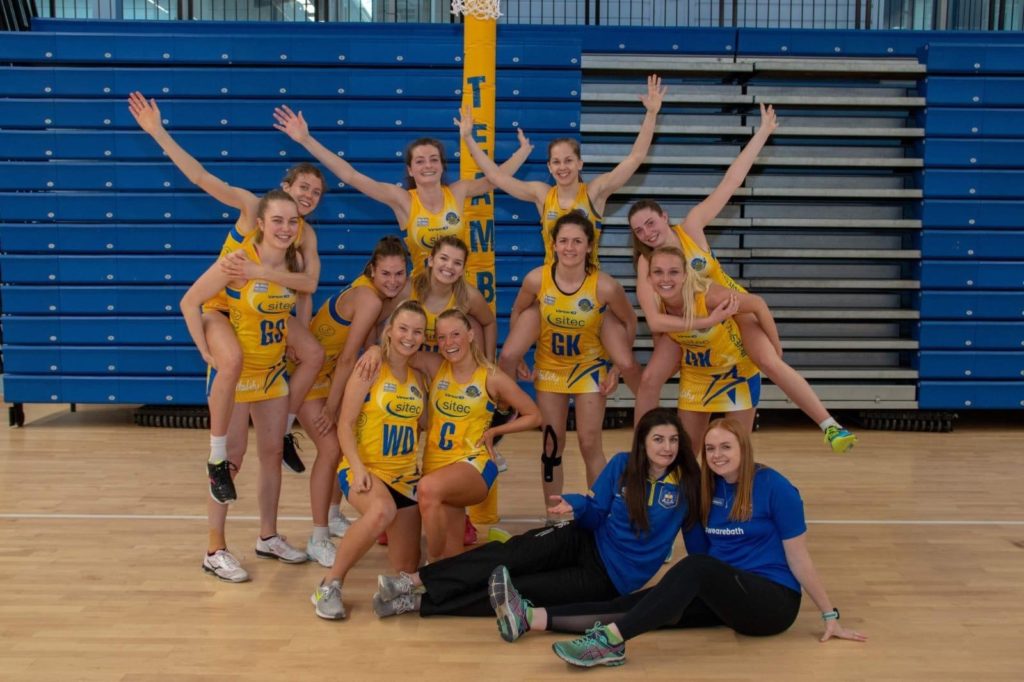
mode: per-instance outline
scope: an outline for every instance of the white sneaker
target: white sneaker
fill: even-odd
[[[318,563],[322,566],[328,568],[332,567],[334,563],[336,554],[336,549],[332,542],[326,538],[317,541],[312,538],[307,542],[306,553],[309,559]]]
[[[218,578],[225,581],[238,583],[250,580],[250,576],[240,565],[236,558],[224,548],[211,555],[205,555],[202,563],[202,567],[205,572],[212,574]]]
[[[353,523],[342,514],[337,515],[339,516],[331,516],[329,519],[328,526],[330,535],[334,537],[343,537],[351,526]]]
[[[305,563],[308,559],[306,553],[299,550],[288,544],[283,536],[279,535],[275,535],[265,540],[258,538],[256,544],[256,554],[263,558],[277,559],[283,562],[292,564]]]
[[[320,585],[312,595],[310,599],[315,608],[316,615],[324,619],[339,620],[347,617],[347,613],[342,601],[341,590],[341,582],[336,579],[326,584],[322,581]]]

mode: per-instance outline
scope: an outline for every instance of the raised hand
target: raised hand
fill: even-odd
[[[472,137],[474,121],[472,111],[472,107],[468,105],[463,105],[460,110],[460,116],[453,118],[454,125],[459,128],[460,137],[467,138]]]
[[[765,105],[764,103],[760,103],[760,107],[761,123],[758,131],[765,130],[767,135],[771,135],[778,127],[778,121],[772,105]]]
[[[309,129],[301,111],[296,115],[287,105],[283,105],[274,109],[273,116],[275,120],[274,128],[284,133],[297,143],[302,144],[309,138]]]
[[[657,74],[653,74],[647,77],[647,92],[639,97],[649,113],[658,113],[661,107],[664,96],[667,92],[667,87],[663,86],[660,78]]]
[[[163,125],[160,111],[154,99],[147,100],[140,92],[135,91],[130,94],[128,99],[129,111],[141,129],[152,135],[163,129]]]
[[[527,149],[532,153],[533,146],[529,139],[521,128],[517,128],[517,135],[519,143],[521,149]]]

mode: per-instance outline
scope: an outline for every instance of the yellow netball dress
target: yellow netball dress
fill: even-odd
[[[488,369],[485,365],[476,368],[468,384],[458,384],[449,361],[444,361],[435,377],[430,389],[429,417],[429,434],[423,457],[423,471],[425,475],[450,464],[462,461],[471,465],[481,474],[489,489],[497,477],[498,471],[486,448],[477,444],[484,432],[489,427],[495,406],[486,389]]]
[[[369,390],[356,423],[356,436],[359,458],[368,471],[404,497],[414,500],[418,479],[417,460],[418,420],[424,409],[425,396],[415,371],[408,367],[406,382],[398,381],[385,361],[381,367],[379,376]],[[347,458],[343,457],[339,465],[338,478],[343,492],[348,495],[352,484],[351,473]]]
[[[424,303],[423,307],[426,318],[426,322],[424,330],[424,342],[419,349],[426,352],[438,352],[437,334],[436,330],[437,326],[437,319],[440,313],[433,313]],[[456,297],[453,291],[449,300],[442,311],[457,307]],[[414,288],[410,296],[410,300],[418,301],[422,304],[417,295]]]
[[[731,317],[709,329],[669,333],[670,337],[679,344],[682,354],[678,404],[678,409],[699,412],[727,412],[745,410],[756,406],[759,400],[761,383],[759,370],[744,349],[738,327]],[[696,318],[707,316],[708,312],[704,294],[698,294],[694,302]]]
[[[323,365],[305,399],[306,401],[325,398],[329,395],[332,378],[339,357],[347,340],[351,321],[342,317],[338,310],[338,302],[346,292],[362,287],[369,287],[380,297],[379,292],[373,284],[372,280],[364,275],[360,275],[349,286],[335,294],[325,301],[311,320],[309,328],[324,350],[325,358]]]
[[[285,350],[287,333],[287,322],[296,301],[296,293],[278,284],[264,280],[249,280],[239,289],[226,288],[230,320],[241,348],[243,361],[242,370],[235,392],[235,402],[255,402],[287,395]],[[242,246],[249,258],[259,264],[260,259],[252,240],[246,240]]]
[[[235,225],[226,236],[218,257],[222,258],[242,247],[246,239],[251,239],[252,231],[247,235],[243,235],[240,228],[242,220],[240,216]],[[216,311],[227,313],[229,309],[227,296],[224,292],[220,292],[202,305],[202,313]],[[305,223],[302,218],[300,218],[295,244],[300,245]]]
[[[671,227],[679,239],[689,268],[701,274],[713,282],[739,292],[746,293],[746,289],[739,285],[725,272],[717,258],[711,250],[705,251],[686,233],[681,224]]]
[[[581,182],[577,193],[572,205],[567,209],[561,208],[558,198],[557,187],[552,187],[545,198],[541,222],[542,226],[542,238],[545,250],[545,258],[544,265],[549,267],[554,261],[551,231],[558,219],[562,216],[572,211],[578,211],[595,224],[595,237],[591,252],[591,262],[597,265],[598,261],[597,251],[601,233],[601,222],[602,218],[595,210],[590,202],[586,183]]]
[[[447,186],[443,186],[444,204],[440,212],[432,213],[425,208],[418,196],[417,190],[408,190],[411,198],[411,203],[408,221],[405,227],[406,231],[405,239],[412,261],[412,272],[411,277],[414,281],[416,276],[424,270],[427,259],[436,240],[443,236],[451,235],[466,241],[461,213],[461,207],[457,205],[453,194]]]
[[[537,390],[555,393],[580,394],[598,392],[610,366],[600,339],[600,334],[605,306],[598,306],[597,295],[598,271],[590,273],[576,292],[568,294],[561,291],[554,280],[553,267],[544,266],[541,286],[537,296],[541,318],[541,327],[535,354],[536,375],[535,386]]]

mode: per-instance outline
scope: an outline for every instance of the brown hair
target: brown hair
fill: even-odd
[[[322,192],[326,192],[326,183],[323,174],[319,168],[313,164],[306,162],[301,162],[290,167],[282,180],[282,184],[292,185],[301,174],[309,174],[314,176],[320,181]]]
[[[429,263],[413,280],[412,288],[417,301],[425,301],[430,289],[430,284],[433,272],[433,266]],[[446,245],[462,251],[464,255],[464,259],[468,259],[469,250],[466,244],[459,238],[453,235],[444,235],[435,241],[431,250],[431,259]],[[452,286],[456,307],[465,310],[469,308],[469,293],[464,276],[459,278]]]
[[[458,320],[465,326],[467,330],[472,330],[472,325],[469,316],[463,311],[457,308],[451,308],[438,315],[436,322],[438,326],[442,320],[454,318]],[[470,346],[471,353],[478,366],[487,367],[488,373],[492,373],[495,369],[495,365],[487,359],[480,347],[481,339],[475,339]]]
[[[372,278],[373,269],[380,260],[386,257],[397,256],[407,260],[408,258],[408,253],[402,240],[398,237],[394,235],[388,235],[381,238],[377,243],[364,269],[362,274],[368,278]]]
[[[644,256],[650,259],[652,248],[639,240],[633,231],[631,223],[632,218],[637,212],[647,209],[668,217],[662,206],[655,201],[650,199],[641,199],[634,203],[630,208],[627,215],[627,223],[630,228],[630,234],[634,265],[638,263],[640,256]]]
[[[423,317],[425,324],[427,317],[426,313],[422,305],[418,302],[410,299],[406,299],[397,306],[387,318],[380,342],[383,361],[387,362],[389,358],[391,341],[390,332],[394,321],[401,312],[411,312]]]
[[[585,260],[585,271],[589,276],[595,268],[593,255],[593,251],[597,248],[596,241],[596,232],[593,222],[578,210],[573,210],[559,217],[551,229],[550,237],[553,251],[559,233],[564,225],[576,225],[582,229],[588,241],[588,251]],[[554,257],[557,264],[557,253]]]
[[[752,515],[752,497],[753,479],[757,466],[754,461],[752,444],[749,434],[737,420],[726,417],[713,420],[708,426],[704,435],[715,429],[722,429],[735,435],[740,449],[740,461],[735,498],[727,519],[733,521],[749,521]],[[707,460],[706,445],[701,445],[701,497],[700,506],[702,524],[707,525],[715,487],[715,474],[711,471]]]
[[[574,154],[579,158],[582,158],[580,144],[577,139],[565,137],[566,138],[557,138],[550,141],[547,148],[547,159],[550,163],[552,156],[554,147],[560,144],[564,144],[569,146]],[[581,176],[577,176],[577,181],[582,181]]]
[[[271,203],[277,201],[289,202],[296,209],[296,215],[302,220],[297,203],[286,191],[279,189],[273,189],[263,195],[258,204],[256,213],[257,219],[254,240],[256,244],[262,243],[264,235],[263,223],[265,214]],[[298,239],[296,238],[288,247],[285,254],[286,266],[290,272],[300,272],[304,269],[300,263]]]
[[[699,513],[702,508],[700,487],[701,475],[693,450],[676,409],[659,407],[649,411],[642,416],[637,424],[628,461],[620,482],[629,518],[636,534],[649,531],[649,522],[647,514],[647,484],[650,474],[650,464],[646,450],[646,438],[654,427],[665,425],[674,426],[678,435],[678,450],[675,458],[665,473],[675,473],[679,486],[684,492],[688,506],[683,528],[688,530],[697,522]]]
[[[442,168],[441,185],[445,185],[445,173],[447,169],[446,154],[444,146],[442,142],[435,138],[423,137],[412,141],[406,147],[404,151],[404,156],[406,167],[410,166],[412,162],[413,151],[416,147],[423,146],[432,146],[436,148],[439,154]],[[407,189],[416,189],[416,184],[415,179],[407,172],[405,180]]]
[[[690,268],[684,253],[680,248],[673,246],[662,246],[652,250],[648,258],[649,268],[653,262],[653,258],[658,255],[668,255],[678,258],[682,264],[685,277],[681,293],[685,308],[682,316],[688,329],[692,329],[694,320],[696,316],[695,305],[697,295],[705,293],[710,289],[711,281],[707,276]]]

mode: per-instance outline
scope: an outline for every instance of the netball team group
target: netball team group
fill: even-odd
[[[613,169],[584,182],[579,143],[557,138],[547,148],[552,184],[520,181],[514,176],[533,148],[520,130],[518,150],[499,167],[473,142],[471,113],[465,108],[454,122],[484,177],[445,183],[446,152],[434,138],[416,139],[406,149],[407,188],[369,178],[314,139],[302,115],[282,106],[274,111],[275,127],[302,146],[342,182],[391,208],[405,238],[382,236],[359,277],[312,310],[320,269],[316,234],[309,220],[327,187],[318,167],[305,162],[288,169],[279,187],[259,197],[212,175],[165,131],[156,102],[133,92],[128,105],[135,119],[190,181],[239,213],[218,258],[182,297],[181,310],[193,341],[207,364],[210,419],[208,542],[202,569],[227,582],[246,582],[250,576],[227,547],[226,520],[253,421],[258,459],[259,556],[295,564],[313,560],[328,570],[310,598],[318,617],[345,619],[344,578],[384,533],[392,574],[379,576],[373,607],[379,618],[399,614],[497,616],[500,635],[511,643],[531,629],[586,633],[579,640],[555,643],[554,652],[574,666],[615,665],[624,662],[625,640],[654,628],[726,625],[751,636],[781,633],[796,619],[803,588],[822,612],[826,638],[864,639],[842,626],[808,555],[802,503],[797,489],[780,473],[755,463],[749,435],[764,373],[818,424],[833,452],[846,452],[857,440],[827,412],[807,382],[783,360],[775,319],[762,298],[746,291],[724,273],[703,232],[739,187],[777,124],[773,108],[761,106],[761,125],[714,190],[675,226],[657,203],[642,199],[629,208],[639,302],[656,343],[645,368],[632,356],[638,320],[622,286],[599,268],[598,244],[605,205],[646,160],[666,88],[652,75],[641,98],[646,114],[630,153]],[[525,273],[499,357],[496,316],[468,279],[464,201],[497,188],[537,206],[546,255],[543,265]],[[463,552],[466,507],[483,502],[500,473],[495,444],[505,433],[538,432],[540,487],[548,514],[546,526]],[[311,534],[303,550],[276,532],[282,467],[303,471],[292,432],[297,419],[317,450],[310,474]],[[637,399],[632,449],[606,461],[601,436],[606,400],[621,379]],[[570,399],[590,493],[563,494],[562,458]],[[687,553],[655,587],[645,589],[682,531]],[[656,408],[664,383],[679,370],[678,409]],[[342,495],[360,514],[351,523],[339,510]],[[535,399],[522,390],[515,379],[533,379]],[[522,356],[535,344],[535,367],[526,367]]]

